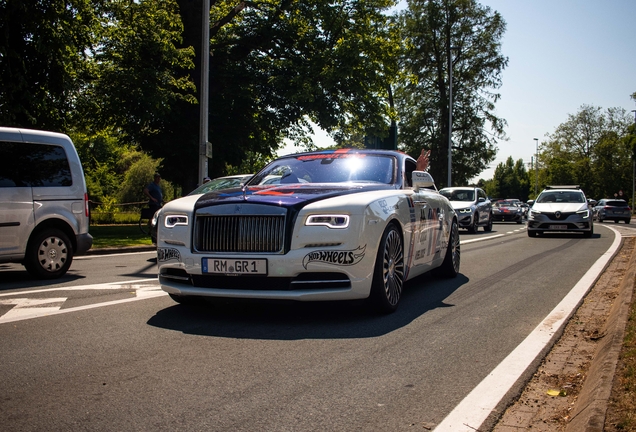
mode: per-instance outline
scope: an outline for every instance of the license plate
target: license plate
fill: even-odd
[[[215,274],[244,275],[267,275],[267,259],[234,259],[212,258],[202,258],[202,273]]]
[[[551,225],[550,224],[549,229],[554,230],[567,230],[567,225]]]

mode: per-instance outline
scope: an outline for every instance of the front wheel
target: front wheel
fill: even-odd
[[[370,298],[373,303],[378,310],[383,313],[391,313],[396,310],[402,294],[404,279],[404,249],[401,235],[396,226],[392,224],[388,226],[383,234],[376,259],[372,284]]]
[[[477,222],[479,217],[478,213],[475,213],[473,216],[472,221],[468,228],[468,232],[472,234],[476,233],[477,229]]]
[[[67,272],[72,262],[73,256],[73,247],[67,235],[62,231],[58,229],[48,229],[36,234],[28,244],[24,262],[24,266],[30,274],[41,279],[52,279],[61,277]]]
[[[456,277],[459,273],[460,263],[460,243],[459,230],[457,221],[453,220],[448,241],[448,244],[444,260],[441,266],[437,269],[439,274],[442,276],[452,278]]]
[[[493,227],[492,215],[490,215],[488,221],[487,225],[485,226],[484,227],[484,231],[487,232],[491,232]]]

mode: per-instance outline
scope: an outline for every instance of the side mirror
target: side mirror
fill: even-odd
[[[534,200],[528,200],[527,202],[528,206],[532,207],[533,203],[534,205]]]
[[[415,192],[419,192],[420,188],[425,188],[432,189],[436,191],[435,183],[432,177],[428,172],[420,171],[413,171],[412,176],[412,184]]]
[[[486,201],[485,198],[481,197],[479,197],[478,200],[478,202],[484,202]]]

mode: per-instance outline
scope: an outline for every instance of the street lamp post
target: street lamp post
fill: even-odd
[[[633,211],[636,207],[635,195],[636,175],[636,149],[633,149],[632,157],[633,169],[632,190],[632,209]],[[635,124],[634,133],[636,133],[636,110],[631,110],[633,111],[631,112],[635,114],[635,120],[634,118]]]
[[[209,38],[210,0],[203,0],[202,17],[201,63],[200,104],[199,150],[198,177],[197,184],[201,184],[203,178],[208,176],[208,158],[211,157],[211,145],[208,141],[208,115],[209,93]]]
[[[453,46],[449,50],[448,58],[449,80],[449,107],[448,130],[448,165],[447,188],[452,186],[452,144],[452,117],[453,99],[452,92],[453,86],[452,63],[452,54]]]
[[[534,199],[536,200],[538,193],[538,138],[534,138],[534,140],[536,145],[535,164],[534,162],[535,168],[535,197]]]

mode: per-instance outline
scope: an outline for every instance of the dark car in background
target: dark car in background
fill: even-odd
[[[511,200],[506,199],[493,202],[492,209],[492,213],[493,221],[510,222],[515,222],[519,224],[523,222],[524,211],[518,203],[518,200]]]
[[[617,224],[619,221],[623,221],[628,224],[631,222],[631,209],[626,201],[621,199],[601,199],[593,208],[593,212],[594,218],[601,222],[605,220],[614,220]]]

